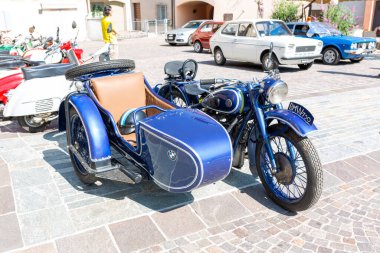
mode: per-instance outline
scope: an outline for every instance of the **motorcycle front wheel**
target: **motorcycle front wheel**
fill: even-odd
[[[321,196],[323,184],[323,175],[322,166],[318,155],[314,147],[308,138],[304,138],[297,135],[292,129],[287,128],[285,132],[282,125],[269,126],[268,130],[270,137],[270,144],[279,170],[274,175],[271,171],[271,166],[268,154],[263,141],[259,141],[257,147],[255,156],[256,158],[256,165],[259,177],[268,195],[275,203],[288,210],[294,212],[306,210],[315,204]]]

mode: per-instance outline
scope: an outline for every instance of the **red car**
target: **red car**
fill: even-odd
[[[200,53],[205,49],[210,49],[210,45],[209,43],[210,39],[212,36],[220,27],[225,22],[217,21],[208,21],[204,23],[193,33],[192,37],[192,41],[194,49],[195,52]]]

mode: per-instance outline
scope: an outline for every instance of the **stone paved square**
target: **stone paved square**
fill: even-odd
[[[123,175],[114,175],[112,180],[104,178],[94,186],[86,186],[80,182],[73,171],[66,147],[66,134],[57,132],[57,123],[53,122],[44,133],[28,134],[13,121],[0,121],[0,252],[165,252],[380,252],[380,109],[380,80],[377,76],[380,71],[380,54],[376,54],[357,64],[343,62],[336,66],[328,66],[317,62],[307,72],[291,66],[280,67],[281,76],[289,85],[289,94],[285,106],[291,101],[302,104],[312,112],[319,130],[310,136],[322,160],[324,171],[324,188],[320,201],[311,209],[297,214],[288,212],[274,204],[265,193],[256,173],[252,176],[247,161],[241,170],[234,169],[226,179],[186,194],[172,194],[158,188],[154,183],[145,181],[137,185],[129,184]],[[194,54],[191,47],[183,46],[170,47],[165,44],[162,36],[119,41],[120,57],[136,60],[136,71],[142,71],[152,86],[164,80],[163,66],[167,61],[194,58],[199,64],[198,78],[224,77],[251,80],[254,76],[261,78],[265,76],[259,65],[229,61],[225,66],[219,67],[214,64],[212,55],[207,52]],[[79,45],[85,49],[85,54],[93,53],[102,46],[102,42],[84,42]]]

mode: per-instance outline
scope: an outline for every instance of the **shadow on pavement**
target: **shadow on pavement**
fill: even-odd
[[[194,196],[190,193],[170,193],[160,188],[151,180],[146,179],[142,182],[138,184],[133,184],[124,174],[119,171],[114,171],[105,177],[102,176],[98,182],[91,186],[83,184],[78,178],[73,170],[66,146],[66,134],[54,131],[43,135],[44,139],[58,143],[58,148],[49,149],[43,151],[43,159],[52,166],[54,170],[62,176],[67,183],[77,191],[85,193],[87,195],[92,195],[109,199],[119,200],[128,199],[140,204],[154,211],[165,212],[174,208],[177,208],[188,204],[194,202]],[[267,208],[280,213],[286,212],[268,199],[261,185],[247,186],[241,190],[241,194],[246,194],[254,200]],[[257,175],[252,175],[233,169],[228,177],[223,180],[223,182],[233,187],[240,188],[245,185],[252,185],[252,177],[257,177]],[[215,193],[209,196],[212,197]]]
[[[359,77],[372,78],[379,78],[379,76],[377,75],[369,75],[361,74],[351,73],[335,71],[327,71],[319,70],[318,72],[330,74],[333,74],[346,75]]]
[[[224,68],[246,70],[258,72],[263,72],[261,65],[245,62],[231,61],[227,61],[225,65],[219,67]],[[298,68],[299,67],[292,68],[294,67],[280,66],[279,69],[280,69],[280,73],[294,72],[303,71]],[[205,65],[211,65],[216,66],[214,60],[210,60],[208,61],[198,61],[198,64]]]

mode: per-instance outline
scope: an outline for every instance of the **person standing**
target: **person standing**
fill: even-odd
[[[112,8],[110,5],[106,5],[103,10],[103,14],[104,16],[101,21],[103,39],[105,43],[109,45],[109,49],[110,59],[117,59],[118,57],[117,33],[114,28],[113,23],[111,18],[112,14]]]

